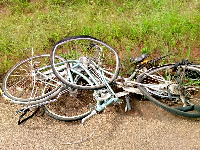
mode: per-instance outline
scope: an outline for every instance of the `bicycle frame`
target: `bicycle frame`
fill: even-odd
[[[137,68],[132,74],[129,78],[125,79],[125,81],[124,83],[120,82],[114,82],[116,83],[118,87],[122,87],[124,90],[124,92],[115,93],[112,89],[108,83],[104,74],[105,70],[104,70],[101,68],[96,68],[95,72],[96,71],[100,77],[100,80],[104,83],[107,90],[102,89],[98,90],[95,90],[93,96],[96,98],[97,102],[95,110],[99,112],[101,111],[112,103],[117,103],[119,99],[117,98],[128,95],[130,93],[137,93],[141,94],[138,89],[133,87],[133,85],[135,85],[142,84],[134,81],[131,81],[136,75],[137,72],[144,73],[144,72]],[[56,66],[60,66],[56,68],[59,69],[64,69],[66,66],[63,64],[68,64],[73,65],[66,71],[67,75],[67,79],[71,82],[74,82],[72,77],[75,73],[78,76],[82,77],[85,80],[91,85],[97,85],[99,84],[95,77],[94,76],[89,70],[88,68],[90,67],[95,68],[95,64],[91,63],[88,67],[88,64],[85,64],[79,60],[69,60],[56,64]],[[159,91],[159,88],[161,87],[149,85],[144,85],[150,89],[155,89],[153,90]],[[160,77],[161,76],[156,76],[148,75],[151,76],[160,80],[165,80]],[[83,74],[83,72],[87,74],[89,76],[88,77]],[[166,84],[162,85],[161,86],[165,87],[168,85]],[[130,106],[127,107],[131,108]],[[117,80],[120,78],[116,79]]]

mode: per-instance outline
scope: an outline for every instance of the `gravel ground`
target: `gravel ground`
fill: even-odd
[[[189,150],[200,149],[200,134],[199,119],[193,119],[177,116],[165,111],[148,101],[140,101],[136,99],[132,99],[131,104],[133,106],[132,110],[126,113],[122,112],[122,107],[109,107],[106,112],[96,115],[86,122],[85,126],[82,126],[80,122],[64,122],[58,121],[49,117],[45,114],[42,116],[37,115],[20,125],[17,125],[18,118],[14,115],[19,106],[12,104],[2,99],[0,101],[0,150],[7,150],[26,149],[43,150],[82,149],[99,149],[103,150],[106,149],[125,149],[129,150],[136,149],[140,150],[157,149],[166,149]],[[102,118],[102,121],[93,136],[86,140],[77,144],[69,145],[66,143],[78,141],[85,138],[93,132]]]

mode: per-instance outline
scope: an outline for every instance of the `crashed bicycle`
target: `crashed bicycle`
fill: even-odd
[[[126,106],[126,110],[131,110],[129,94],[134,93],[143,95],[148,99],[166,110],[179,115],[190,117],[200,117],[199,97],[200,77],[200,66],[186,61],[174,64],[154,65],[168,55],[158,58],[149,60],[149,55],[144,53],[141,57],[131,58],[135,67],[134,71],[128,78],[124,78],[118,75],[120,68],[120,63],[118,55],[114,49],[107,44],[93,37],[83,35],[66,38],[57,42],[54,46],[50,55],[33,56],[23,61],[15,66],[8,72],[3,81],[3,95],[12,102],[26,106],[19,112],[32,108],[42,106],[48,115],[56,119],[64,121],[73,121],[82,119],[82,123],[92,116],[100,112],[112,103],[121,103],[121,97],[125,97]],[[113,87],[122,88],[123,92],[114,92]]]

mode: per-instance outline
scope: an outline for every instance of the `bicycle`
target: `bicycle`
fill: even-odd
[[[48,54],[36,56],[33,56],[29,58],[24,60],[18,64],[13,67],[6,75],[3,81],[3,96],[9,100],[14,103],[25,105],[26,106],[17,112],[26,112],[26,110],[44,105],[44,107],[47,113],[52,116],[53,112],[49,113],[48,108],[52,104],[45,105],[46,104],[56,100],[63,93],[70,95],[70,99],[77,100],[77,96],[84,95],[83,93],[88,96],[87,94],[90,93],[91,100],[93,91],[87,92],[79,90],[73,88],[86,89],[97,89],[105,87],[104,82],[100,78],[102,77],[95,73],[102,65],[101,71],[102,69],[106,75],[106,79],[111,83],[117,77],[119,70],[119,58],[116,52],[110,46],[99,40],[92,37],[86,36],[78,36],[76,37],[70,37],[60,41],[56,43],[53,49],[57,49],[58,45],[61,45],[62,51],[61,56],[53,55],[51,61],[55,62],[54,67],[55,68],[51,68]],[[64,47],[63,45],[66,41],[75,42],[71,44],[66,45],[71,48],[76,48],[76,52],[69,55],[69,49],[67,54],[63,52]],[[68,117],[65,120],[71,121],[86,117],[91,112],[82,113],[80,108],[77,112],[81,114],[76,117]],[[63,77],[65,82],[70,83],[71,89],[67,84],[67,88],[58,80],[59,78],[63,81],[62,79]],[[95,63],[89,71],[86,65],[89,65],[91,61]],[[73,59],[69,61],[65,60],[69,58]],[[94,72],[90,76],[90,70]],[[93,102],[92,108],[94,106],[95,100]],[[69,106],[71,107],[73,108],[73,103]],[[84,53],[86,57],[82,57]],[[112,63],[114,67],[109,64]],[[72,76],[71,70],[74,74]],[[58,94],[57,98],[54,97]],[[76,58],[72,58],[73,55]],[[63,91],[61,90],[66,89]]]
[[[112,103],[116,103],[120,102],[119,97],[125,96],[126,102],[127,103],[126,108],[130,110],[131,108],[127,94],[131,93],[144,94],[147,98],[168,111],[181,115],[191,117],[200,117],[199,113],[189,113],[195,106],[187,99],[185,100],[181,97],[189,97],[187,93],[187,96],[177,92],[173,93],[173,89],[181,88],[185,93],[189,91],[184,89],[178,77],[182,70],[182,80],[189,77],[192,85],[195,83],[195,88],[192,88],[192,92],[195,93],[199,87],[199,75],[200,69],[198,65],[180,64],[169,64],[152,68],[151,63],[157,62],[154,59],[146,62],[148,55],[146,54],[136,58],[132,59],[137,66],[135,70],[129,78],[122,78],[118,76],[120,65],[118,56],[114,49],[105,43],[95,38],[88,36],[74,36],[58,41],[53,48],[50,57],[51,66],[49,63],[49,55],[31,57],[14,66],[7,74],[3,81],[3,95],[15,103],[29,106],[20,111],[23,111],[27,108],[42,106],[48,115],[56,119],[64,121],[71,121],[83,119],[83,123],[87,119],[98,112],[100,112],[105,108]],[[111,87],[113,83],[124,90],[125,92],[115,93]],[[176,104],[178,100],[183,105],[177,108],[170,107],[165,103],[169,101],[174,104]],[[59,97],[64,93],[67,100],[60,100]],[[195,76],[192,78],[188,72],[192,72]],[[24,69],[22,65],[26,63],[28,64],[29,68],[25,65]],[[190,109],[186,109],[186,105],[191,105]],[[151,69],[146,69],[146,64],[150,66]],[[42,59],[38,61],[33,61],[34,59],[38,59]],[[165,98],[165,102],[160,102]],[[95,100],[91,98],[95,96]],[[195,77],[197,80],[192,79]],[[54,97],[58,94],[57,98]],[[45,64],[42,63],[44,60]],[[162,59],[163,57],[157,59]],[[166,72],[169,74],[164,74]],[[185,72],[187,73],[185,77]],[[27,83],[23,81],[28,81]]]
[[[119,57],[113,48],[90,36],[77,36],[64,39],[56,43],[51,52],[51,61],[52,69],[54,73],[62,83],[74,89],[95,90],[93,95],[96,99],[97,103],[95,106],[95,101],[90,104],[87,103],[80,106],[85,110],[78,114],[73,115],[73,111],[78,109],[79,101],[76,105],[75,101],[71,102],[75,105],[76,109],[56,112],[55,108],[60,107],[63,105],[72,104],[68,101],[63,101],[61,106],[59,105],[59,101],[54,102],[44,106],[47,114],[56,119],[64,121],[67,121],[83,119],[83,122],[90,117],[101,111],[113,102],[116,103],[119,101],[119,97],[125,96],[132,92],[141,93],[151,101],[163,108],[173,113],[184,116],[191,117],[200,117],[199,109],[195,109],[200,106],[196,106],[190,101],[195,100],[190,97],[195,95],[199,100],[198,94],[200,75],[200,69],[196,66],[188,64],[190,63],[168,64],[143,71],[143,64],[148,55],[146,54],[134,59],[137,64],[140,64],[128,79],[121,78],[122,82],[117,82],[117,78],[119,70]],[[61,66],[65,64],[67,72],[67,76],[63,76],[57,68],[59,66],[55,62],[55,56],[59,54],[67,60],[60,63]],[[119,93],[115,93],[109,85],[115,82],[120,87],[124,89],[124,92]],[[113,62],[113,69],[109,66],[111,58],[115,58]],[[78,83],[73,80],[78,77],[78,78],[83,81]],[[128,100],[126,97],[127,108],[131,108]],[[166,103],[167,101],[173,103],[173,106]],[[91,51],[95,51],[95,57],[93,56]],[[175,104],[177,103],[183,104],[176,107]],[[139,73],[138,78],[135,78],[137,73]],[[72,97],[76,100],[76,95]],[[166,102],[161,102],[163,98]],[[180,75],[182,79],[178,79]],[[191,86],[183,86],[189,84]],[[182,90],[182,92],[178,92],[178,90]],[[69,91],[67,95],[71,95]],[[72,54],[69,52],[75,52]],[[105,58],[106,55],[109,58]],[[133,79],[137,79],[134,82]],[[71,110],[72,112],[66,112]],[[187,88],[192,86],[192,88]]]
[[[14,103],[19,104],[25,105],[25,107],[21,109],[18,113],[23,112],[28,109],[41,106],[45,104],[56,100],[54,97],[59,94],[65,87],[56,77],[53,73],[51,67],[49,63],[49,54],[38,56],[33,56],[21,62],[13,67],[6,75],[3,81],[2,92],[3,96],[7,99]],[[63,57],[56,55],[54,58],[60,73],[65,76],[68,76],[65,68],[65,64],[58,63],[61,61],[65,61],[65,55],[63,52]],[[104,43],[94,38],[90,46],[92,51],[94,46],[93,44],[96,42],[105,46],[104,47],[108,51],[111,49],[113,53],[115,53],[116,60],[119,61],[118,57],[115,51],[110,47]],[[116,78],[119,68],[117,65],[115,71],[115,76],[108,75],[113,81],[115,77]],[[81,86],[83,81],[77,81],[80,79],[72,79],[76,81],[76,86],[79,82]],[[95,47],[96,53],[101,50]],[[67,65],[74,64],[72,63],[74,62],[66,64]],[[79,53],[74,54],[79,56]],[[97,54],[96,57],[100,57]],[[54,98],[54,100],[48,100]],[[79,71],[78,69],[74,71]],[[119,62],[117,63],[119,66]]]

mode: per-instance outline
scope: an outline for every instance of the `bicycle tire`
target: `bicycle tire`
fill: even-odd
[[[200,89],[199,91],[200,83],[200,68],[194,66],[190,66],[180,65],[180,73],[177,73],[174,69],[175,64],[168,64],[166,65],[165,65],[150,69],[149,71],[138,76],[137,81],[137,82],[142,83],[138,85],[138,87],[145,97],[160,107],[172,113],[183,116],[187,117],[191,117],[195,118],[200,117]],[[162,90],[162,94],[161,92],[160,96],[158,90],[156,95],[156,91],[153,92],[143,85],[148,83],[157,85],[159,88],[159,84],[161,86],[164,82],[169,83],[171,82],[165,90]],[[154,75],[166,79],[166,81],[162,82],[153,78],[149,77],[149,75]],[[180,74],[184,75],[182,80],[181,83],[177,74]],[[183,73],[184,69],[186,71]]]
[[[74,83],[67,78],[70,76],[62,76],[57,68],[54,57],[59,54],[61,56],[67,60],[72,60],[85,61],[85,63],[87,58],[88,64],[96,64],[95,69],[99,69],[103,70],[107,80],[110,83],[117,78],[119,71],[119,66],[120,64],[118,55],[115,50],[105,43],[93,37],[84,35],[80,35],[82,36],[75,36],[66,38],[61,40],[56,43],[52,49],[50,58],[52,67],[54,73],[61,82],[68,86],[69,86],[73,88],[91,90],[97,89],[105,87],[104,82],[101,81],[101,78],[99,74],[94,70],[90,68],[87,68],[95,79],[97,81],[96,84],[90,85],[78,85]],[[66,66],[68,66],[68,68],[66,67],[67,71],[70,71],[71,76],[72,76],[71,80],[73,80],[73,77],[77,75],[76,73],[72,72],[70,67],[69,62],[66,62]],[[86,73],[82,73],[87,76],[88,74]]]
[[[82,119],[90,114],[93,109],[95,109],[96,100],[94,100],[93,95],[94,90],[87,90],[73,89],[69,87],[60,93],[63,93],[58,97],[56,101],[50,103],[45,105],[43,105],[43,107],[48,116],[49,116],[57,120],[64,121],[74,121]],[[80,80],[78,81],[83,83],[82,84],[86,83],[86,81],[80,81]]]
[[[51,70],[50,61],[50,56],[49,54],[45,54],[43,55],[33,56],[22,61],[10,69],[4,78],[2,86],[3,94],[5,97],[14,103],[25,105],[29,105],[36,104],[43,102],[57,95],[61,90],[61,81],[60,83],[54,74],[55,77],[54,82],[53,80],[47,81],[48,79],[49,78],[41,74],[37,74],[38,69],[44,68],[41,72],[49,70]],[[46,86],[46,88],[52,89],[50,90],[44,94],[44,89],[43,88],[45,84],[49,86]],[[63,62],[63,58],[56,56],[57,61],[62,60]],[[46,66],[47,68],[44,67]]]

